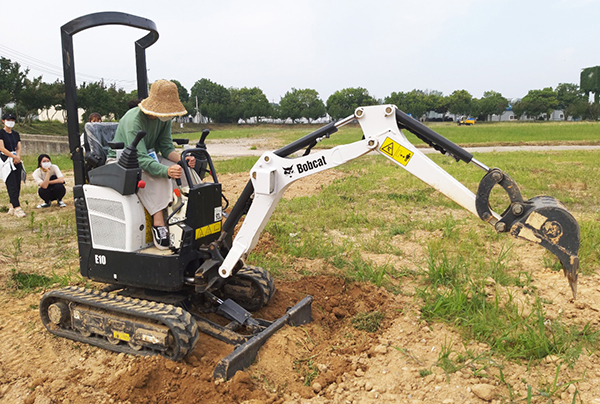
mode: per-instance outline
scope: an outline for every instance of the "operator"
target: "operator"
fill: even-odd
[[[176,84],[166,80],[158,80],[152,84],[148,97],[141,101],[138,106],[131,108],[120,120],[113,142],[123,142],[126,146],[132,143],[138,131],[145,131],[146,135],[137,146],[139,164],[142,170],[142,179],[146,184],[145,188],[140,188],[137,194],[143,206],[153,218],[152,234],[155,246],[160,249],[169,249],[169,237],[168,228],[165,224],[164,212],[171,201],[174,187],[173,179],[178,179],[182,177],[182,167],[177,164],[180,160],[180,155],[174,148],[171,133],[171,122],[174,117],[187,114],[186,110],[180,101]],[[195,160],[193,156],[187,156],[186,161],[192,169],[195,165]],[[116,151],[110,149],[107,162],[116,158]]]

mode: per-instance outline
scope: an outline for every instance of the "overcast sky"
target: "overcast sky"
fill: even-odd
[[[272,0],[164,1],[63,0],[56,2],[29,0],[25,1],[4,1],[1,8],[0,55],[29,67],[32,74],[50,82],[62,77],[60,27],[75,18],[100,11],[119,11],[150,19],[156,24],[161,38],[147,50],[149,81],[163,78],[178,80],[189,90],[198,79],[207,78],[226,87],[260,87],[271,102],[277,102],[291,88],[314,88],[325,102],[334,91],[349,87],[364,87],[374,97],[382,99],[395,91],[436,90],[448,94],[463,88],[479,99],[488,90],[498,91],[508,98],[521,98],[530,90],[556,86],[560,83],[578,83],[581,68],[600,65],[600,0],[338,0]],[[145,35],[145,31],[127,27],[107,26],[84,31],[74,36],[75,62],[78,82],[104,79],[130,91],[136,87],[133,42]]]

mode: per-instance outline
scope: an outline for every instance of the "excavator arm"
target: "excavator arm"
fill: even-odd
[[[378,152],[440,192],[470,212],[494,226],[498,232],[507,232],[516,237],[542,245],[560,259],[574,295],[576,294],[579,240],[579,227],[576,221],[561,203],[554,198],[546,196],[524,201],[515,182],[499,169],[491,169],[474,159],[470,153],[405,114],[392,105],[383,105],[357,108],[355,114],[337,123],[318,137],[306,142],[308,147],[304,156],[292,158],[288,156],[290,149],[264,153],[250,171],[251,182],[245,191],[246,196],[253,191],[253,198],[245,219],[231,247],[219,269],[220,277],[229,277],[240,260],[246,257],[256,244],[260,235],[286,189],[297,180],[343,164],[370,152]],[[472,163],[486,172],[476,195],[435,163],[407,140],[400,127],[408,130],[437,150],[467,163]],[[362,140],[352,143],[310,153],[312,146],[354,119],[358,120],[364,135]],[[498,214],[489,208],[489,194],[497,183],[509,194],[511,203],[504,213]]]

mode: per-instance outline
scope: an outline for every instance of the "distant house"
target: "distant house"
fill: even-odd
[[[513,121],[517,118],[512,110],[505,110],[501,115],[493,114],[489,117],[489,121],[496,122],[504,122]]]
[[[63,123],[66,122],[66,110],[56,110],[53,106],[48,109],[44,110],[38,110],[38,114],[37,119],[41,121],[58,121]],[[82,118],[85,111],[79,107],[78,112],[78,118],[81,123]]]
[[[561,121],[565,120],[564,110],[554,110],[551,114],[549,118],[550,121]]]

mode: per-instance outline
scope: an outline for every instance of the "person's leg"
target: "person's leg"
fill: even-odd
[[[50,207],[52,194],[50,187],[49,187],[45,189],[40,187],[38,189],[38,194],[40,198],[45,202],[36,206],[38,207],[36,208],[45,208]]]
[[[50,200],[57,200],[58,206],[61,207],[65,207],[66,205],[62,200],[66,193],[66,188],[64,184],[53,184],[52,189],[52,199]]]
[[[140,201],[144,207],[153,218],[152,234],[155,246],[160,249],[169,249],[169,233],[164,221],[163,212],[171,201],[172,195],[172,187],[171,180],[167,178],[161,178],[152,176],[142,170],[142,179],[146,184],[145,188],[140,188],[137,194]]]
[[[9,176],[6,183],[8,191],[10,202],[13,208],[13,213],[15,217],[21,218],[26,216],[25,212],[21,209],[19,198],[21,187],[22,164],[18,164],[15,169]]]
[[[10,203],[14,209],[17,209],[20,205],[19,199],[20,191],[21,177],[21,173],[22,169],[19,163],[16,170],[13,170],[6,180],[6,187],[8,192]]]

